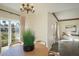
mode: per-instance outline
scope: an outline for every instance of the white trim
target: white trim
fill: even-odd
[[[11,37],[12,33],[11,32],[11,21],[9,21],[8,33],[8,47],[11,43]]]

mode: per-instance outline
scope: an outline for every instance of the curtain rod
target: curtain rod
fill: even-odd
[[[7,12],[11,14],[13,14],[19,16],[20,16],[20,15],[13,12],[8,11],[3,9],[0,9],[2,11]]]

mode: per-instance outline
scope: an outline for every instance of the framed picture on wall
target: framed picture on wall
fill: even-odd
[[[66,31],[72,32],[70,33],[75,35],[77,32],[77,26],[75,25],[68,25],[65,27]]]
[[[75,25],[68,25],[65,27],[67,31],[76,32],[77,30],[77,26]]]

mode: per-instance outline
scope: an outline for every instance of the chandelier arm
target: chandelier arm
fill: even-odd
[[[26,4],[22,4],[22,8],[20,8],[21,12],[27,11],[27,14],[30,12],[34,13],[35,12],[34,7],[34,6],[29,4],[28,2],[26,6]]]

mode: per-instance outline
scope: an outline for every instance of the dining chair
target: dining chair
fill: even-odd
[[[41,40],[37,40],[36,43],[38,43],[42,44],[46,46],[46,42]]]

